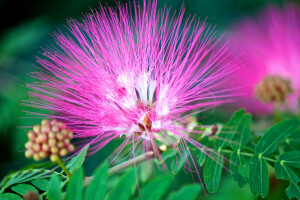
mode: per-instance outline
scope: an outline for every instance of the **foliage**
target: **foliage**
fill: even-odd
[[[153,176],[155,169],[152,162],[146,161],[135,167],[130,167],[121,173],[113,174],[108,167],[108,162],[102,163],[94,172],[91,178],[84,177],[84,171],[82,167],[89,147],[85,147],[67,162],[66,168],[73,174],[68,178],[63,171],[58,171],[46,165],[33,165],[16,172],[9,173],[0,183],[0,199],[20,199],[29,191],[39,194],[40,198],[52,200],[63,199],[69,200],[126,199],[133,199],[137,198],[146,199],[196,199],[200,194],[202,188],[200,184],[183,185],[174,188],[172,184],[180,172],[186,170],[186,163],[196,160],[197,168],[203,168],[202,174],[205,190],[210,193],[214,193],[219,190],[222,177],[224,169],[229,169],[233,180],[239,187],[244,188],[249,184],[251,192],[256,196],[267,197],[269,193],[270,181],[271,176],[287,181],[286,194],[288,198],[300,198],[299,177],[300,159],[300,150],[289,145],[294,135],[299,133],[300,122],[296,119],[287,119],[273,125],[260,137],[251,129],[253,117],[242,109],[235,113],[216,135],[204,134],[197,140],[204,146],[200,150],[191,146],[181,152],[171,149],[167,150],[161,154],[161,160],[155,160],[158,165],[165,163],[173,176],[168,174]]]

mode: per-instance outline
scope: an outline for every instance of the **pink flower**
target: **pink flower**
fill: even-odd
[[[290,4],[281,9],[274,6],[270,6],[258,16],[256,20],[252,19],[247,19],[238,25],[233,35],[235,42],[244,53],[241,56],[244,67],[237,73],[237,79],[232,83],[236,85],[248,85],[243,90],[246,94],[241,100],[240,106],[245,107],[253,113],[260,114],[272,112],[274,104],[279,106],[283,109],[289,109],[297,112],[300,89],[300,12],[296,5]]]
[[[178,17],[170,16],[170,10],[166,8],[157,12],[157,2],[146,5],[145,0],[142,6],[134,5],[133,10],[129,9],[129,5],[118,5],[116,9],[100,7],[100,11],[92,11],[92,14],[85,15],[81,22],[74,20],[68,22],[69,34],[55,33],[56,46],[45,49],[42,57],[38,58],[38,62],[41,66],[41,72],[32,73],[38,81],[28,86],[35,92],[30,93],[31,100],[27,104],[40,109],[49,110],[57,114],[52,115],[38,114],[44,117],[55,118],[64,122],[72,129],[75,138],[83,138],[82,143],[91,145],[90,152],[94,153],[102,148],[112,140],[122,137],[124,141],[118,151],[122,151],[128,144],[132,145],[132,151],[127,157],[133,157],[138,153],[149,151],[153,151],[156,157],[160,159],[159,145],[170,145],[175,148],[186,148],[186,140],[199,149],[203,147],[191,137],[201,132],[197,131],[188,134],[188,128],[180,123],[191,115],[214,107],[228,101],[233,94],[230,89],[224,90],[219,87],[231,75],[236,68],[234,61],[229,60],[228,43],[221,44],[220,39],[215,40],[213,29],[208,25],[199,21],[194,17],[184,20],[184,7],[180,12]],[[204,151],[212,151],[208,148]]]

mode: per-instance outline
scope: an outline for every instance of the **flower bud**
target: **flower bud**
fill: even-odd
[[[33,159],[36,161],[42,160],[41,159],[38,154],[34,154]]]
[[[51,147],[51,153],[53,154],[57,154],[59,150],[57,147]]]
[[[59,159],[58,155],[52,155],[51,154],[50,159],[52,162],[57,162],[58,158]]]
[[[68,154],[68,150],[66,149],[62,149],[61,151],[60,149],[59,155],[63,157],[67,155]]]
[[[27,135],[28,135],[29,140],[34,140],[35,139],[35,135],[33,131],[29,131]]]
[[[32,158],[34,154],[35,153],[31,150],[27,150],[25,153],[25,157],[30,158]]]
[[[40,125],[35,125],[32,130],[27,133],[29,140],[25,145],[26,148],[25,155],[28,158],[32,158],[37,161],[45,158],[49,156],[52,162],[56,162],[60,156],[65,157],[68,153],[73,152],[75,148],[70,142],[74,134],[68,129],[64,123],[54,120],[48,121],[50,120],[43,120]]]
[[[39,133],[41,129],[40,125],[36,125],[33,127],[33,131],[36,133]]]
[[[48,142],[49,146],[54,147],[56,144],[57,143],[55,139],[53,138],[49,139]]]

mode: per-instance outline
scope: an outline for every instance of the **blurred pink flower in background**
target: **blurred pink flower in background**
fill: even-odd
[[[239,24],[235,29],[232,35],[233,40],[235,45],[243,52],[241,57],[242,65],[241,69],[237,72],[237,76],[231,84],[240,85],[247,85],[241,89],[245,94],[239,101],[239,107],[245,107],[249,111],[256,114],[264,114],[272,112],[274,104],[283,109],[288,109],[297,113],[300,88],[300,12],[296,4],[288,4],[282,9],[275,6],[270,6],[255,19],[246,19]]]
[[[228,43],[221,43],[220,39],[215,40],[214,29],[191,16],[184,21],[184,7],[177,16],[171,14],[168,8],[157,11],[156,1],[147,5],[144,0],[144,5],[134,5],[132,11],[129,5],[118,5],[116,9],[100,7],[100,10],[84,16],[81,23],[71,19],[68,23],[69,34],[55,33],[56,46],[46,48],[37,62],[42,66],[40,71],[32,74],[37,79],[35,83],[27,86],[33,90],[27,104],[34,107],[54,111],[54,115],[37,114],[46,117],[58,119],[66,123],[74,133],[74,138],[82,138],[82,143],[91,145],[90,152],[94,153],[116,138],[124,137],[124,141],[118,151],[122,151],[128,144],[133,149],[126,158],[134,158],[135,154],[149,151],[153,151],[156,157],[160,158],[159,144],[170,145],[176,144],[173,148],[187,149],[185,140],[200,149],[204,146],[192,139],[192,135],[200,132],[188,130],[181,122],[191,115],[214,107],[229,101],[234,94],[230,89],[220,89],[220,85],[236,70],[235,62],[229,58],[230,51]],[[193,161],[187,165],[196,166]],[[205,147],[203,151],[213,151]]]

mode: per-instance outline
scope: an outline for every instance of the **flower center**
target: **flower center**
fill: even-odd
[[[271,103],[269,102],[276,103],[285,103],[287,99],[287,96],[293,92],[293,89],[290,80],[284,78],[280,76],[272,75],[268,75],[257,85],[255,89],[255,93],[256,97],[262,101],[264,103]]]
[[[144,118],[142,123],[138,123],[138,125],[141,131],[151,132],[149,131],[151,131],[152,123],[150,119],[149,118],[149,114],[147,114]]]

